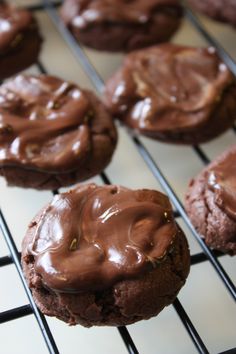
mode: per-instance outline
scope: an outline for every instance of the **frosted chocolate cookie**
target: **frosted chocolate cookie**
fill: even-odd
[[[167,41],[173,35],[180,25],[182,16],[182,8],[178,0],[103,0],[66,0],[62,6],[61,15],[64,22],[78,41],[92,48],[108,51],[128,51],[158,43]]]
[[[22,70],[28,67],[37,61],[42,41],[41,35],[40,35],[37,23],[33,16],[29,11],[8,5],[4,3],[0,3],[0,80],[2,80],[17,73]]]
[[[171,205],[167,197],[159,192],[151,190],[132,190],[116,186],[98,186],[91,184],[79,186],[75,189],[55,197],[33,220],[30,224],[22,245],[22,262],[24,273],[37,305],[44,314],[55,316],[71,325],[78,323],[88,327],[94,325],[109,325],[114,326],[125,325],[157,315],[163,308],[173,302],[184,283],[189,272],[190,260],[187,242],[183,233],[175,222]]]
[[[190,183],[189,189],[186,198],[186,209],[193,224],[197,230],[204,238],[207,244],[211,247],[228,253],[232,255],[236,255],[236,144],[213,162],[206,168],[194,179]]]
[[[164,44],[131,53],[125,58],[123,64],[116,74],[108,80],[104,95],[104,102],[114,117],[118,118],[128,126],[152,138],[171,143],[195,144],[207,141],[219,135],[232,126],[236,116],[236,86],[234,77],[218,57],[213,48],[197,48],[168,44]]]
[[[235,0],[200,0],[202,1],[196,0],[188,0],[188,1],[194,8],[195,9],[212,18],[219,21],[226,22],[234,26],[236,26],[236,4]]]
[[[27,76],[20,75],[0,86],[0,175],[4,176],[9,184],[24,187],[40,189],[54,189],[84,180],[99,173],[109,163],[116,145],[117,136],[115,127],[111,118],[103,105],[92,92],[80,88],[75,84],[50,76]]]

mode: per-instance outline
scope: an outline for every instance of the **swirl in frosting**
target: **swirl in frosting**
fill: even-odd
[[[172,209],[168,198],[160,192],[148,190],[141,190],[133,191],[122,187],[112,186],[105,186],[101,187],[92,184],[85,186],[81,186],[72,191],[56,196],[41,215],[31,225],[32,240],[28,247],[28,254],[34,256],[34,265],[36,272],[40,275],[45,286],[60,292],[78,292],[82,291],[106,289],[117,281],[136,277],[146,270],[155,268],[171,250],[175,237],[179,231],[174,219]]]

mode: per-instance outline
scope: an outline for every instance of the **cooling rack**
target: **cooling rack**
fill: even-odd
[[[156,142],[149,144],[147,139],[141,137],[125,129],[129,141],[133,146],[142,159],[147,168],[162,189],[170,198],[175,210],[175,216],[191,237],[195,239],[199,246],[200,251],[191,255],[191,269],[198,264],[206,264],[213,269],[214,273],[218,276],[219,281],[226,290],[224,295],[232,298],[229,300],[235,303],[236,299],[236,287],[226,269],[219,260],[227,257],[219,252],[210,250],[194,229],[189,220],[186,214],[177,190],[169,181],[164,170],[161,168],[157,158],[153,156],[153,147]],[[20,254],[10,230],[11,226],[7,223],[7,219],[1,209],[0,212],[0,227],[9,252],[7,255],[0,257],[0,266],[3,270],[6,266],[13,265],[15,266],[23,286],[28,299],[28,304],[21,306],[14,307],[0,313],[0,323],[3,324],[23,317],[30,316],[34,317],[37,322],[47,347],[49,353],[57,353],[61,352],[53,335],[47,321],[37,308],[34,302],[31,294],[24,279],[20,263]],[[64,26],[60,20],[57,9],[62,1],[43,0],[26,6],[33,11],[42,12],[46,13],[60,35],[62,40],[68,46],[79,66],[83,68],[84,72],[99,95],[102,92],[104,85],[103,79],[95,65],[92,57],[81,47],[78,44]],[[179,325],[183,327],[193,344],[193,352],[206,353],[211,352],[206,340],[207,336],[202,334],[196,326],[188,310],[185,309],[184,302],[177,298],[174,303],[173,306],[179,318]],[[185,3],[185,15],[194,30],[201,35],[208,44],[216,48],[219,55],[229,68],[236,76],[236,63],[228,53],[216,39],[209,33],[196,16]],[[129,331],[126,327],[118,327],[117,329],[123,341],[127,351],[131,354],[142,353]],[[193,145],[192,150],[199,161],[203,165],[207,165],[210,160],[203,147]],[[108,168],[108,173],[103,172],[100,176],[102,183],[106,184],[115,183],[110,177]],[[231,354],[236,353],[236,339],[233,347],[226,347],[218,353],[223,354]],[[46,66],[41,61],[37,63],[37,70],[42,73],[48,73]],[[163,353],[162,349],[158,348],[158,331],[156,334],[156,348],[155,353]],[[182,352],[178,350],[178,343],[173,343],[173,354]],[[203,316],[210,316],[210,314],[203,314]],[[54,195],[59,191],[53,191]],[[96,353],[96,347],[93,352]]]

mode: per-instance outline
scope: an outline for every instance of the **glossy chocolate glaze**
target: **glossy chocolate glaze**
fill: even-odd
[[[80,165],[90,159],[93,152],[93,134],[107,134],[108,140],[115,141],[115,130],[110,118],[104,109],[103,115],[96,113],[93,94],[87,91],[82,91],[78,86],[51,76],[26,76],[20,75],[0,87],[0,166],[22,166],[38,170],[54,172],[67,172],[73,170],[77,170]]]
[[[5,53],[6,51],[13,50],[21,41],[26,32],[34,30],[36,26],[35,20],[30,12],[26,10],[13,7],[3,3],[0,3],[0,55]]]
[[[66,13],[63,13],[63,17],[66,23],[70,23],[74,26],[82,29],[92,23],[106,22],[119,23],[123,23],[123,22],[144,24],[151,20],[155,15],[156,12],[162,12],[177,10],[181,11],[181,7],[178,0],[101,0],[67,0],[65,5]]]
[[[204,49],[181,46],[170,44],[166,44],[131,53],[127,56],[121,69],[107,83],[105,94],[105,101],[111,112],[133,128],[155,135],[155,131],[160,136],[166,132],[187,130],[205,124],[210,117],[222,94],[233,83],[233,78],[230,72],[217,56],[213,48]]]
[[[214,200],[217,205],[230,217],[236,220],[236,150],[229,154],[219,163],[211,169],[208,175],[208,185],[210,189],[214,192]]]
[[[93,290],[103,290],[111,286],[117,281],[137,277],[145,271],[156,267],[165,257],[167,253],[171,251],[171,246],[179,230],[175,222],[170,202],[166,196],[156,191],[146,190],[133,191],[122,187],[112,186],[105,186],[101,187],[92,184],[79,187],[67,193],[56,196],[44,211],[36,222],[31,223],[33,240],[28,246],[27,253],[34,256],[34,269],[40,275],[45,286],[60,292],[77,292]]]

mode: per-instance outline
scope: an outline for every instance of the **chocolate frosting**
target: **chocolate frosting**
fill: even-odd
[[[148,190],[141,190],[133,191],[122,187],[112,186],[99,187],[93,184],[78,187],[78,188],[67,193],[55,196],[53,200],[39,217],[31,226],[33,235],[32,240],[28,247],[27,253],[34,256],[34,269],[40,275],[45,286],[59,292],[78,292],[98,290],[103,290],[111,286],[117,281],[137,277],[145,271],[156,267],[159,262],[163,261],[167,253],[171,251],[171,246],[179,230],[175,222],[171,206],[167,197],[160,192]]]
[[[126,58],[122,67],[107,83],[105,95],[105,102],[113,114],[116,115],[130,126],[137,129],[148,132],[160,132],[188,130],[204,124],[211,116],[211,114],[222,94],[233,83],[233,76],[227,68],[220,60],[212,47],[207,49],[187,47],[171,44],[165,44],[129,54]]]
[[[228,216],[236,221],[236,149],[226,156],[221,162],[216,165],[209,171],[208,176],[208,185],[210,189],[214,192],[214,200],[216,204],[221,209],[225,212]]]
[[[79,164],[83,164],[90,159],[93,151],[93,134],[107,134],[108,138],[112,141],[115,130],[110,118],[105,111],[97,113],[95,105],[101,105],[94,98],[93,94],[87,91],[82,91],[78,86],[51,76],[28,76],[20,75],[0,87],[0,165],[9,166],[20,165],[29,168],[55,173],[72,171],[78,169]]]
[[[21,40],[25,32],[31,30],[35,26],[35,22],[33,16],[29,11],[22,9],[18,9],[3,3],[2,5],[0,2],[0,54],[4,53],[10,49],[14,48]]]
[[[67,0],[65,3],[66,13],[63,12],[63,18],[68,25],[71,22],[73,26],[77,27],[82,29],[92,23],[107,22],[118,23],[123,22],[144,24],[151,20],[156,12],[169,11],[174,7],[180,8],[179,0],[106,0]]]

